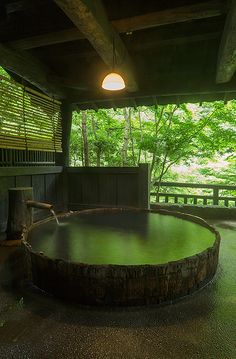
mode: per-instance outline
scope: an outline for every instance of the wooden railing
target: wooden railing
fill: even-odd
[[[236,207],[236,186],[228,185],[223,185],[187,183],[165,182],[161,182],[159,186],[159,192],[158,189],[158,182],[153,182],[153,189],[150,194],[151,198],[151,203],[189,204],[194,205],[202,205],[206,206],[213,205],[217,206]],[[189,189],[187,194],[184,190],[181,194],[181,188]],[[192,190],[197,189],[199,190]],[[190,193],[195,192],[197,193]]]

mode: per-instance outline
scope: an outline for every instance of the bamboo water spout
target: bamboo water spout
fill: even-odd
[[[27,200],[26,203],[27,207],[31,207],[36,208],[49,210],[53,216],[57,224],[58,226],[59,224],[59,222],[57,217],[53,209],[53,205],[51,204],[40,202],[35,201],[31,200]]]
[[[53,205],[51,204],[40,202],[35,201],[31,200],[27,200],[26,203],[27,207],[31,207],[41,209],[46,209],[51,211],[53,209]]]

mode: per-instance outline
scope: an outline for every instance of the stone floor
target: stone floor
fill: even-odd
[[[59,301],[31,287],[14,293],[2,286],[0,294],[0,359],[26,359],[43,358],[58,359],[62,358],[71,359],[146,359],[186,359],[196,358],[206,359],[236,359],[236,222],[217,222],[216,225],[222,236],[219,267],[213,282],[199,292],[174,304],[160,307],[130,308],[108,308],[104,309],[81,307]],[[9,274],[4,265],[7,257],[13,253],[15,249],[6,249],[0,248],[0,274],[2,283],[6,281]]]

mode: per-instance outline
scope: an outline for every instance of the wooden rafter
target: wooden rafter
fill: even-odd
[[[217,70],[216,81],[218,83],[222,83],[229,82],[234,74],[236,69],[236,1],[233,0],[229,9],[226,21],[225,26],[220,45],[218,56]]]
[[[143,15],[110,21],[111,23],[119,33],[125,33],[131,31],[141,30],[152,27],[158,27],[164,25],[189,21],[207,18],[210,18],[221,15],[225,12],[225,7],[224,2],[218,0],[212,0],[198,4],[182,6],[182,7],[171,9],[150,13]],[[77,28],[75,27],[66,30],[58,31],[41,35],[25,38],[10,42],[10,45],[15,48],[24,50],[34,48],[77,40],[84,38],[84,34]]]
[[[221,0],[210,0],[203,3],[198,3],[170,9],[160,11],[147,14],[141,15],[126,19],[122,19],[114,21],[114,25],[118,30],[120,32],[135,31],[149,28],[171,24],[208,18],[218,16],[222,14],[225,10],[225,6]]]
[[[102,59],[111,69],[113,64],[113,41],[115,45],[116,64],[127,85],[127,89],[130,91],[136,91],[138,88],[133,69],[132,62],[126,49],[122,41],[108,20],[101,1],[99,0],[94,1],[90,0],[54,0],[76,26],[90,42]]]
[[[51,75],[49,71],[46,66],[32,56],[26,52],[20,51],[15,50],[0,43],[0,66],[1,66],[15,73],[34,85],[42,91],[50,96],[54,96],[58,98],[64,98],[65,94],[59,85],[49,80],[48,80]]]

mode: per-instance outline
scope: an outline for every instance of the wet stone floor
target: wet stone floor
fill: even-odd
[[[0,359],[32,359],[36,358],[53,359],[147,359],[189,359],[193,358],[210,359],[236,359],[236,222],[221,221],[214,223],[221,234],[222,239],[220,253],[220,259],[217,274],[211,283],[200,291],[173,304],[160,307],[118,308],[97,308],[81,307],[63,302],[49,296],[30,286],[15,292],[5,286],[10,276],[10,270],[5,264],[8,257],[14,253],[14,249],[0,248],[0,279],[2,284],[0,291]]]

